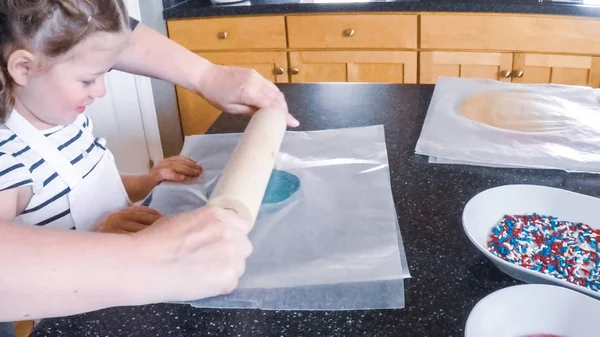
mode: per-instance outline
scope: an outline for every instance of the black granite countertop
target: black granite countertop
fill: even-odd
[[[561,188],[600,197],[600,180],[596,175],[567,173],[562,171],[523,169],[505,169],[452,165],[427,164],[427,158],[413,154],[433,91],[432,85],[352,84],[281,84],[281,89],[286,95],[291,112],[302,122],[301,130],[310,130],[383,124],[385,128],[393,194],[412,278],[405,280],[406,307],[400,310],[342,311],[298,311],[224,310],[199,309],[186,305],[166,304],[113,308],[65,318],[43,320],[34,331],[32,336],[250,336],[372,336],[461,337],[469,312],[479,300],[496,290],[520,283],[501,272],[478,251],[464,233],[460,218],[466,202],[476,194],[488,188],[515,183],[537,184]],[[246,123],[246,118],[223,115],[211,129],[211,133],[242,132]]]
[[[212,4],[210,0],[163,0],[164,6],[163,17],[167,19],[219,16],[303,13],[342,12],[475,12],[510,13],[550,14],[600,17],[600,6],[592,5],[593,1],[587,0],[449,0],[249,0],[226,4]]]

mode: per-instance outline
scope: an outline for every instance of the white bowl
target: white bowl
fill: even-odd
[[[562,287],[547,285],[529,285],[514,286],[502,289],[487,296],[477,303],[468,317],[465,328],[465,337],[521,337],[539,334],[550,334],[568,337],[597,337],[600,333],[595,325],[600,319],[600,301]]]
[[[487,248],[487,243],[492,229],[505,214],[527,214],[534,213],[555,216],[562,220],[585,223],[596,229],[600,227],[600,199],[585,195],[556,188],[532,185],[507,185],[486,190],[473,197],[464,208],[462,220],[464,229],[469,238],[477,248],[501,270],[512,277],[528,283],[554,284],[570,288],[600,299],[600,292],[596,292],[560,279],[507,262],[490,253]]]

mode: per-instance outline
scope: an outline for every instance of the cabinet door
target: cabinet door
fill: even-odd
[[[511,82],[510,74],[512,67],[513,56],[512,53],[495,53],[473,52],[453,52],[431,51],[429,52],[420,52],[420,83],[425,84],[434,84],[439,76],[471,78],[477,78],[490,79]]]
[[[215,52],[213,53],[201,53],[199,55],[216,64],[245,67],[254,69],[260,74],[269,80],[278,83],[288,83],[286,52]],[[182,126],[184,135],[203,134],[209,128],[220,115],[221,111],[213,106],[201,97],[184,88],[177,86],[177,95]]]
[[[389,83],[416,83],[417,69],[417,53],[410,51],[299,51],[290,53],[290,67],[291,81],[295,83],[318,82],[366,82]]]
[[[533,54],[519,53],[515,55],[513,69],[513,82],[524,83],[545,83],[577,85],[596,87],[600,87],[600,57],[584,56],[556,55]]]

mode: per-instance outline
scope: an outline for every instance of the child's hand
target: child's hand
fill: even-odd
[[[202,167],[198,165],[195,161],[190,158],[183,156],[174,156],[162,160],[155,165],[150,171],[149,175],[154,184],[157,185],[162,181],[183,182],[190,179],[198,177],[202,172]]]
[[[131,206],[118,211],[107,216],[105,220],[100,224],[97,230],[98,232],[109,233],[129,234],[138,232],[148,227],[163,217],[159,212],[151,208],[143,206]]]
[[[202,168],[193,159],[183,156],[174,156],[162,160],[153,167],[148,174],[132,176],[122,176],[122,180],[128,195],[131,201],[136,202],[143,199],[159,184],[164,181],[183,182],[198,177],[202,172]]]

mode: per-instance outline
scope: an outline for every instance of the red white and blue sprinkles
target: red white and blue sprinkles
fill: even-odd
[[[496,256],[504,260],[538,272],[550,275],[558,279],[562,279],[574,284],[582,286],[594,291],[600,291],[600,246],[597,241],[600,237],[600,230],[592,228],[586,224],[559,220],[555,217],[533,213],[529,215],[505,215],[493,229],[488,242],[488,250]]]

